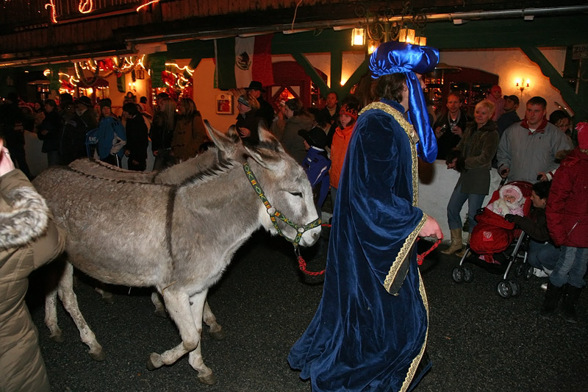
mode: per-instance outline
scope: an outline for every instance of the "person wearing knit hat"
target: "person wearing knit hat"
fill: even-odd
[[[575,306],[583,289],[586,285],[584,277],[588,268],[588,198],[585,193],[588,188],[588,122],[579,122],[576,127],[578,134],[578,147],[572,150],[562,162],[554,175],[546,208],[547,225],[551,238],[556,246],[560,246],[560,254],[554,269],[550,276],[541,314],[546,317],[551,316],[557,308],[561,297],[563,296],[562,306],[563,316],[568,322],[578,322]]]
[[[354,96],[350,95],[343,100],[343,103],[339,111],[339,120],[340,126],[336,127],[332,133],[330,146],[331,146],[330,192],[332,204],[335,205],[337,191],[339,184],[340,175],[350,139],[356,122],[358,117],[358,112],[360,104],[358,99]]]
[[[291,349],[288,359],[291,368],[302,370],[299,377],[310,380],[312,392],[331,391],[405,391],[413,388],[431,366],[425,351],[428,326],[427,303],[418,268],[415,243],[418,236],[442,238],[443,234],[436,220],[428,216],[418,207],[417,144],[421,135],[419,151],[427,158],[435,158],[435,137],[431,129],[423,127],[416,109],[426,112],[424,102],[411,95],[422,97],[418,77],[414,72],[424,73],[432,71],[439,60],[439,52],[432,48],[388,41],[380,45],[370,58],[370,69],[378,78],[376,90],[381,100],[369,104],[360,112],[351,137],[342,170],[332,221],[322,298],[316,313],[303,335]],[[408,108],[415,110],[413,122],[417,130],[403,117]]]

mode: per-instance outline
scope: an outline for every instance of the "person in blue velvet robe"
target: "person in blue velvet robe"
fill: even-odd
[[[312,392],[331,391],[410,391],[430,366],[425,351],[428,323],[428,309],[426,295],[419,273],[414,246],[418,236],[442,236],[438,223],[418,208],[417,143],[424,140],[436,142],[431,128],[415,129],[403,116],[412,101],[409,95],[423,93],[413,72],[429,72],[438,63],[438,50],[391,42],[381,45],[373,55],[370,68],[379,77],[377,89],[382,99],[365,107],[359,117],[346,155],[334,210],[322,299],[315,315],[307,329],[291,350],[288,360],[292,368],[301,370],[300,378],[311,380]],[[384,62],[396,61],[395,56],[407,60],[396,68]],[[423,143],[419,151],[436,152],[436,147]],[[420,136],[421,132],[431,132],[426,139]],[[407,56],[395,54],[391,51],[404,51]]]

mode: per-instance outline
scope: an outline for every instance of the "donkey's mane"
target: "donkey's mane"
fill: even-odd
[[[60,168],[76,173],[90,179],[100,180],[109,182],[115,184],[125,184],[150,185],[163,185],[169,187],[173,186],[173,184],[156,184],[151,181],[147,182],[135,179],[126,179],[111,177],[102,176],[97,174],[90,173],[68,166],[64,166]],[[112,169],[106,165],[102,165],[107,169],[111,170],[114,172],[126,173],[126,171],[122,169]]]
[[[194,174],[181,183],[180,187],[188,185],[197,185],[205,183],[218,177],[223,174],[228,172],[237,165],[237,161],[233,159],[225,157],[219,150],[218,157],[218,162],[212,166]]]

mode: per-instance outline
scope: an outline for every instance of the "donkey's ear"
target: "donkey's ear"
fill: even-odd
[[[285,152],[281,153],[278,152],[272,148],[268,148],[261,143],[255,147],[244,145],[244,147],[250,157],[259,164],[264,167],[271,170],[283,170],[285,164],[281,158],[281,154],[285,154]],[[276,139],[275,142],[279,144]]]
[[[218,149],[230,155],[234,154],[235,151],[242,146],[241,141],[234,127],[231,127],[226,134],[212,127],[208,120],[203,120],[206,127],[208,136]]]
[[[266,147],[278,152],[285,152],[283,147],[274,134],[267,130],[265,126],[263,120],[258,127],[258,132],[261,145],[262,143]]]

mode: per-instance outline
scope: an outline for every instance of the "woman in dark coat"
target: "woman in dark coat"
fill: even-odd
[[[499,139],[496,123],[491,119],[494,112],[494,104],[488,100],[484,100],[475,105],[475,121],[467,126],[464,136],[456,147],[459,157],[448,157],[447,162],[448,169],[457,169],[461,174],[449,201],[447,208],[448,223],[451,235],[451,244],[449,248],[441,253],[452,254],[463,249],[462,230],[462,224],[460,212],[464,203],[468,200],[468,216],[470,234],[476,223],[475,216],[489,190],[490,180],[490,171],[492,164],[492,160],[497,150]]]

